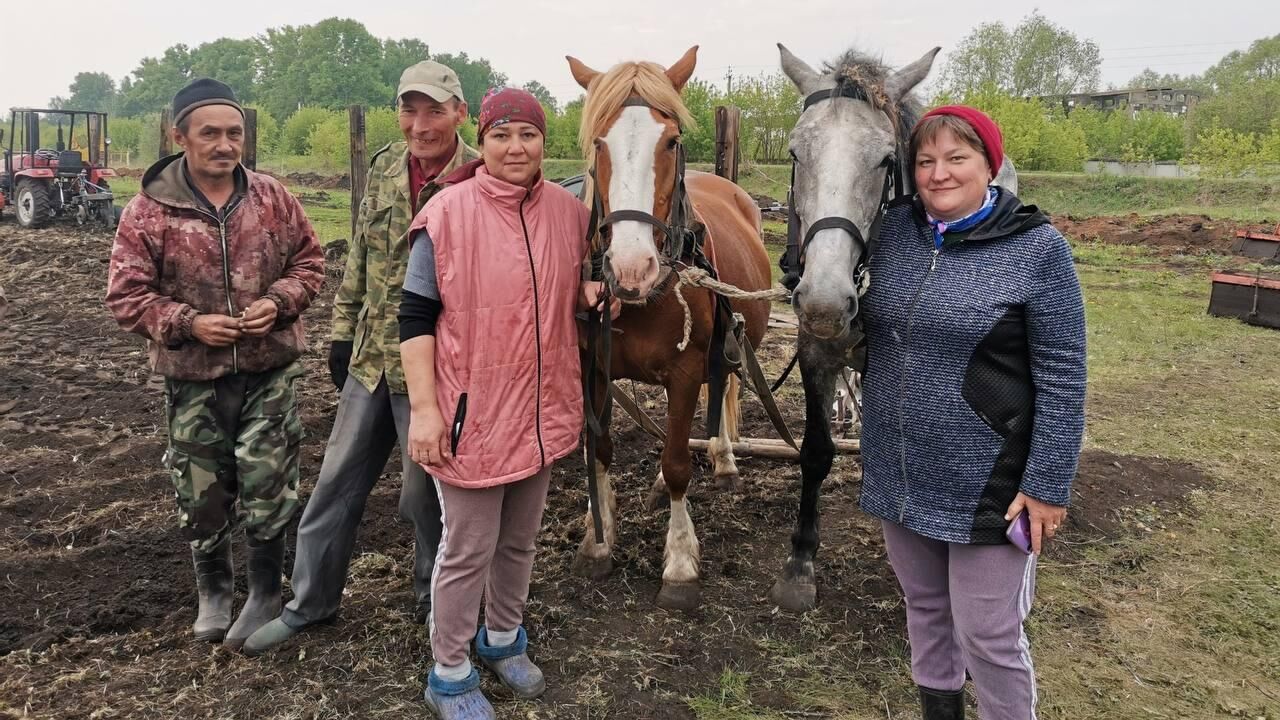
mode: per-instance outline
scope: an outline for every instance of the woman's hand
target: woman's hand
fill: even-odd
[[[413,461],[429,471],[428,466],[441,464],[444,458],[449,456],[449,440],[448,429],[438,407],[424,410],[411,410],[408,435],[410,456]]]
[[[1037,555],[1041,553],[1043,540],[1053,539],[1058,528],[1066,518],[1068,508],[1045,503],[1022,493],[1018,492],[1006,513],[1005,520],[1010,521],[1025,508],[1028,514],[1033,552]]]
[[[579,310],[585,310],[599,307],[606,295],[606,288],[605,283],[596,281],[583,281],[580,287],[579,302]],[[609,296],[609,310],[611,319],[617,319],[620,313],[622,305],[621,300],[615,296]]]

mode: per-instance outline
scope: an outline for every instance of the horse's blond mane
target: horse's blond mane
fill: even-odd
[[[589,166],[594,165],[594,140],[607,132],[607,125],[629,97],[636,96],[646,101],[649,105],[675,119],[686,129],[694,125],[693,118],[662,67],[652,62],[622,62],[593,79],[588,87],[579,134],[580,146]]]

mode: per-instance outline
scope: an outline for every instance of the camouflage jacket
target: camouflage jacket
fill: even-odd
[[[184,175],[182,155],[162,159],[144,174],[141,192],[128,203],[121,218],[111,253],[106,304],[122,328],[147,337],[152,371],[175,380],[204,381],[239,372],[260,372],[280,367],[298,358],[305,347],[300,316],[318,293],[324,280],[324,253],[299,202],[275,179],[239,168],[237,174],[242,193],[232,200],[222,220],[201,205]],[[192,338],[192,323],[198,314],[237,315],[264,296],[276,302],[279,314],[270,333],[263,337],[245,337],[228,347],[208,347]]]
[[[409,153],[405,141],[386,145],[374,155],[364,198],[359,211],[356,235],[350,247],[343,281],[333,301],[332,336],[333,341],[354,341],[350,373],[372,392],[384,374],[391,393],[407,393],[399,351],[398,313],[409,254],[408,230],[415,214],[440,187],[434,179],[426,184],[415,204],[410,202]],[[459,135],[454,157],[437,177],[442,178],[461,165],[479,157],[479,153],[466,145]]]

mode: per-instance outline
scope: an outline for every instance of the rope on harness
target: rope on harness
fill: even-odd
[[[753,300],[766,299],[772,301],[785,299],[791,294],[788,290],[780,287],[757,291],[747,291],[714,278],[704,269],[696,267],[686,267],[678,272],[674,290],[684,312],[684,320],[682,340],[677,346],[678,351],[685,350],[690,340],[692,325],[692,317],[690,308],[681,290],[684,286],[704,288],[730,299]]]

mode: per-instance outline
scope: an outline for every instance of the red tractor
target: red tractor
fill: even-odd
[[[105,165],[110,140],[107,136],[107,114],[98,112],[71,110],[13,109],[7,133],[0,127],[0,145],[4,148],[3,166],[0,170],[0,213],[12,206],[19,224],[27,228],[41,227],[57,218],[70,218],[81,224],[94,221],[114,228],[119,216],[107,179],[117,174]]]

